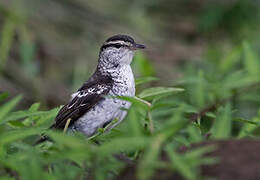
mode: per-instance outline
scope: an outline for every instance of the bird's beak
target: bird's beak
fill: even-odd
[[[145,45],[135,43],[133,47],[134,50],[143,49],[147,48],[146,47]]]

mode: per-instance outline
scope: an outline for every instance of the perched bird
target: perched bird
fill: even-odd
[[[83,133],[87,136],[91,136],[96,132],[98,128],[103,128],[116,118],[117,122],[113,126],[113,127],[120,123],[125,117],[127,112],[121,108],[130,108],[131,103],[123,100],[112,98],[108,98],[107,96],[135,96],[135,85],[134,76],[130,65],[134,55],[135,50],[146,48],[141,44],[137,44],[131,36],[123,35],[116,35],[107,39],[101,47],[100,50],[98,64],[96,70],[92,76],[80,87],[76,93],[72,94],[71,99],[68,103],[61,108],[55,119],[55,123],[50,127],[57,129],[64,129],[68,119],[70,120],[69,127],[69,131],[79,131]]]

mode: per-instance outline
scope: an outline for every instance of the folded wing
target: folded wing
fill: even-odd
[[[70,102],[62,107],[56,117],[55,122],[51,127],[52,128],[60,129],[64,129],[65,126],[68,119],[70,119],[70,123],[69,126],[73,125],[76,121],[93,107],[98,103],[104,99],[104,96],[108,94],[112,87],[112,80],[108,77],[102,77],[102,78],[90,81],[85,83],[73,96],[73,97]]]

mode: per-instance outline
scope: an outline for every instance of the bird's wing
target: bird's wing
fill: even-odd
[[[52,128],[60,129],[64,129],[68,119],[70,119],[70,123],[69,126],[73,125],[74,122],[83,115],[90,109],[103,99],[106,94],[111,90],[112,86],[112,80],[109,78],[105,77],[100,79],[90,81],[84,84],[74,95],[70,102],[62,107],[56,117],[55,122],[51,127]]]

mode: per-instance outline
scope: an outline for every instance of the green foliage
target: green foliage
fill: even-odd
[[[200,165],[216,163],[219,159],[202,156],[206,153],[213,151],[215,147],[209,147],[197,148],[181,154],[177,150],[183,146],[187,146],[207,140],[249,137],[258,137],[260,133],[260,115],[259,83],[259,58],[247,41],[240,46],[236,47],[220,61],[201,62],[200,71],[187,67],[183,78],[177,83],[179,87],[151,87],[143,89],[139,86],[158,79],[148,76],[138,79],[136,83],[140,89],[136,97],[107,97],[111,98],[118,98],[132,102],[132,107],[128,110],[128,115],[125,121],[111,131],[107,131],[115,123],[116,119],[108,126],[99,130],[97,134],[89,138],[79,133],[70,134],[48,130],[59,108],[46,111],[40,110],[40,104],[36,103],[26,110],[13,110],[22,98],[18,96],[6,102],[7,93],[0,94],[0,101],[4,103],[0,107],[0,176],[13,179],[15,173],[21,179],[84,179],[88,178],[103,179],[113,179],[122,169],[127,164],[115,157],[122,155],[136,162],[136,176],[140,179],[150,179],[158,169],[166,169],[173,172],[177,172],[186,179],[201,179],[200,170]],[[34,146],[36,141],[42,133],[48,135],[53,141]],[[250,104],[254,111],[251,115],[245,105]],[[161,159],[162,154],[167,156],[168,162]],[[152,75],[151,71],[147,75]]]

